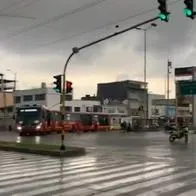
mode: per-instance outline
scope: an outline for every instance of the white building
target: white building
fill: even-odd
[[[92,100],[68,100],[70,101],[65,101],[66,109],[67,112],[86,113],[93,112],[101,112],[101,105],[100,101]]]
[[[23,90],[16,90],[14,96],[15,102],[15,106],[16,108],[21,106],[24,105],[30,105],[35,104],[44,105],[50,109],[57,110],[59,111],[60,109],[60,95],[55,92],[52,88],[46,88],[45,85],[42,85],[42,88],[31,89]]]

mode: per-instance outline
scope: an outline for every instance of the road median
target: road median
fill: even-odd
[[[11,151],[13,151],[27,153],[42,155],[52,156],[59,157],[68,157],[81,156],[86,154],[86,152],[84,148],[78,147],[67,146],[65,151],[60,151],[60,146],[54,145],[43,144],[25,143],[10,142],[0,141],[0,150]]]

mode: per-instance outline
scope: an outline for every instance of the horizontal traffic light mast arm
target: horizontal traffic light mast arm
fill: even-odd
[[[66,80],[65,77],[67,66],[68,64],[73,55],[77,53],[81,50],[96,44],[106,40],[114,37],[129,31],[138,27],[149,23],[159,19],[159,17],[155,17],[150,19],[149,19],[143,22],[137,24],[125,29],[115,33],[102,38],[87,44],[80,47],[74,47],[72,50],[72,52],[67,59],[67,60],[64,66],[63,75],[63,84],[66,84],[65,83]],[[65,116],[65,109],[64,111],[65,101],[65,85],[64,85],[63,86],[62,101],[63,113]]]
[[[156,17],[152,18],[143,22],[137,24],[125,29],[115,33],[102,38],[87,44],[80,47],[74,47],[72,50],[72,52],[68,58],[65,64],[63,74],[64,76],[66,71],[67,65],[69,62],[71,58],[74,54],[79,52],[81,50],[96,44],[111,38],[119,35],[129,31],[138,27],[154,21],[158,19],[159,19],[159,17]]]
[[[158,17],[154,17],[154,18],[147,20],[138,24],[132,26],[123,30],[110,35],[100,39],[92,42],[83,46],[82,46],[76,49],[78,49],[78,52],[83,49],[89,47],[98,43],[106,40],[116,36],[124,33],[131,30],[143,25],[154,21],[160,18]]]

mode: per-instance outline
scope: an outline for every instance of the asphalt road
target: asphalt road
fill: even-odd
[[[81,146],[86,148],[88,153],[83,157],[62,159],[25,154],[0,151],[0,196],[24,196],[35,195],[88,196],[92,195],[101,196],[128,195],[153,196],[157,195],[166,196],[170,195],[189,196],[196,195],[196,155],[195,151],[196,147],[196,135],[190,133],[190,139],[188,145],[181,141],[177,141],[173,144],[168,143],[168,135],[163,132],[129,133],[125,133],[114,131],[113,132],[74,134],[66,134],[65,141],[65,145]],[[39,137],[33,137],[19,138],[15,132],[0,132],[0,140],[10,141],[23,140],[28,140],[32,142],[53,143],[58,144],[60,140],[60,135],[51,135]]]

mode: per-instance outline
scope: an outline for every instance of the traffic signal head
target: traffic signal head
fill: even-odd
[[[69,94],[67,93],[72,93],[73,88],[72,87],[72,82],[70,81],[66,81],[66,93]]]
[[[184,8],[184,12],[185,16],[190,17],[188,18],[194,19],[195,13],[193,9],[194,9],[193,2],[194,4],[194,0],[184,0],[184,4],[187,6]]]
[[[168,22],[169,18],[169,14],[170,14],[167,10],[167,4],[166,0],[158,0],[159,5],[158,9],[160,10],[159,17],[162,21]]]
[[[55,85],[55,87],[53,88],[57,93],[61,93],[61,86],[62,82],[61,84],[62,79],[60,78],[62,78],[61,75],[57,75],[52,77],[56,80],[53,82]]]

